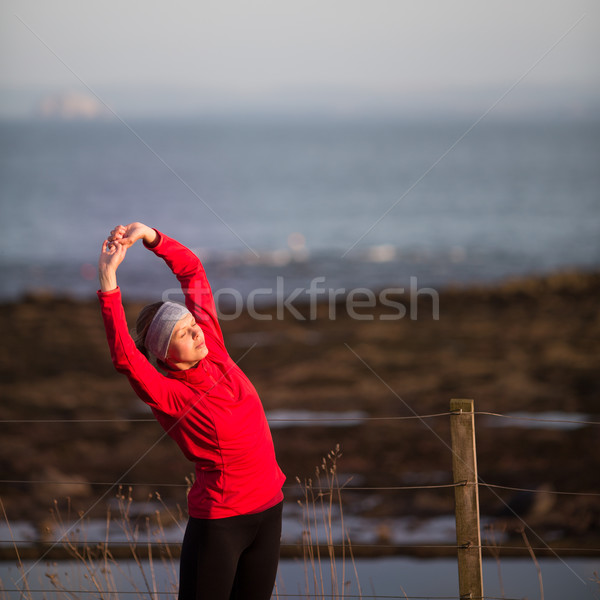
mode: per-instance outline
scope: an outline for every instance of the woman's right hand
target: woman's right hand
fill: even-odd
[[[119,245],[129,247],[142,238],[150,247],[155,243],[158,236],[155,230],[139,222],[135,222],[125,226],[119,225],[112,230],[108,240],[110,242],[115,242]]]
[[[117,288],[117,283],[116,272],[119,266],[125,257],[127,250],[127,246],[110,241],[107,238],[103,243],[98,265],[98,271],[101,291],[106,292]]]

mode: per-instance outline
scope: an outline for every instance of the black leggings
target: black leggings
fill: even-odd
[[[260,513],[217,519],[203,519],[189,518],[181,548],[179,600],[270,600],[278,567],[281,531],[282,502]]]

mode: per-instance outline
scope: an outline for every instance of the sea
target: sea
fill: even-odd
[[[31,294],[84,299],[93,298],[98,287],[96,266],[101,244],[115,225],[141,221],[184,243],[203,259],[214,292],[225,298],[259,296],[269,303],[283,293],[301,299],[303,290],[341,290],[421,287],[487,285],[513,278],[570,270],[597,271],[600,267],[600,120],[580,117],[493,116],[484,118],[326,115],[228,115],[187,118],[88,121],[0,120],[0,302],[17,301]],[[364,590],[397,597],[457,595],[456,560],[433,561],[407,557],[359,561],[358,568]],[[139,244],[130,249],[117,275],[125,297],[137,300],[161,299],[178,284],[164,264]],[[548,599],[597,597],[598,560],[571,558],[566,562],[540,560]],[[535,566],[528,560],[485,561],[486,591],[498,597],[538,597],[540,590]],[[280,592],[305,594],[305,565],[282,560]],[[35,584],[48,590],[47,572],[57,568],[76,578],[76,566],[35,564]],[[0,564],[0,584],[6,589],[21,577],[15,564]],[[32,597],[54,598],[47,590]]]
[[[409,557],[389,557],[373,559],[336,560],[335,576],[332,582],[329,558],[323,559],[321,571],[301,560],[285,559],[280,560],[273,600],[322,598],[359,599],[459,600],[459,586],[456,559],[425,559]],[[156,558],[152,565],[146,561],[124,561],[91,564],[86,568],[82,562],[25,561],[21,566],[0,562],[0,592],[6,599],[61,600],[68,598],[159,598],[172,599],[176,597],[178,567]],[[597,600],[599,568],[595,558],[536,559],[537,563],[529,558],[484,559],[481,564],[485,598],[513,600]],[[28,590],[21,578],[27,572]]]
[[[80,298],[92,297],[98,288],[96,266],[102,242],[114,226],[140,220],[191,247],[203,259],[214,291],[246,298],[254,291],[267,303],[285,291],[307,290],[315,279],[324,290],[407,288],[411,279],[429,287],[494,283],[509,278],[550,273],[559,270],[597,270],[600,265],[600,120],[587,118],[511,117],[462,118],[348,115],[227,115],[187,118],[85,121],[8,120],[0,122],[0,301],[15,301],[33,293]],[[130,249],[118,275],[125,296],[132,299],[158,299],[177,284],[165,265],[139,244]]]

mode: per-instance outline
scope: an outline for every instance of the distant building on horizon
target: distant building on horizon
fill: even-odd
[[[111,115],[110,111],[99,101],[94,96],[80,92],[65,92],[46,96],[39,101],[34,110],[34,115],[39,118],[46,119],[77,120],[92,120],[109,118]]]

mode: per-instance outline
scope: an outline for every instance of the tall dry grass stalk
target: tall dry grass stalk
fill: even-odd
[[[51,513],[53,522],[50,527],[59,537],[52,547],[62,547],[73,561],[74,566],[69,568],[69,572],[59,576],[55,564],[48,565],[45,575],[52,589],[44,593],[43,597],[77,600],[92,597],[98,600],[118,600],[123,597],[119,590],[125,580],[132,591],[127,591],[127,598],[152,599],[176,599],[178,583],[177,562],[166,539],[165,525],[163,521],[163,513],[181,528],[181,520],[168,510],[158,494],[152,495],[147,500],[156,500],[164,507],[164,511],[154,510],[152,517],[147,515],[142,519],[136,519],[132,514],[133,500],[130,487],[126,495],[120,486],[116,496],[116,513],[114,517],[109,506],[106,515],[104,541],[89,542],[86,522],[79,513],[75,527],[70,500],[66,498],[66,506],[62,506],[55,500]],[[21,578],[12,585],[19,589],[19,599],[34,600],[28,581],[28,574],[19,556],[17,543],[13,542]],[[126,559],[133,561],[135,569],[127,570],[123,557],[116,558],[110,548],[115,546],[110,536],[118,528],[125,539],[125,546],[130,550]],[[156,564],[159,560],[168,576],[161,583],[156,575]],[[10,525],[2,505],[3,514],[10,531]],[[140,556],[144,550],[146,555]]]
[[[492,524],[485,527],[488,550],[494,559],[496,563],[500,589],[501,598],[505,598],[505,592],[502,574],[500,558],[500,547],[496,539],[496,527]],[[505,532],[502,530],[501,534]]]
[[[544,600],[544,589],[541,568],[538,562],[533,549],[529,541],[525,531],[525,527],[519,529],[519,531],[534,563],[537,572],[540,591],[540,600]]]
[[[338,461],[342,455],[338,444],[336,446],[315,470],[315,479],[310,478],[303,481],[296,478],[301,487],[303,499],[297,501],[302,510],[303,520],[302,540],[305,575],[305,590],[306,598],[317,597],[326,597],[336,599],[344,599],[346,590],[353,581],[347,579],[347,560],[351,564],[358,593],[358,598],[363,598],[350,538],[344,522],[341,489],[338,475]],[[322,550],[326,547],[327,555],[322,557]],[[329,580],[324,574],[325,570],[329,572]],[[336,532],[341,541],[336,542]],[[342,564],[338,565],[338,554]]]
[[[23,581],[23,586],[20,598],[24,600],[33,600],[27,578],[27,573],[25,570],[23,562],[21,559],[17,543],[14,538],[11,526],[5,509],[4,504],[0,497],[0,506],[2,510],[3,517],[6,523],[17,560],[17,566],[21,577],[20,581]],[[0,590],[2,594],[1,598],[4,599],[5,595],[4,587],[0,579]]]

